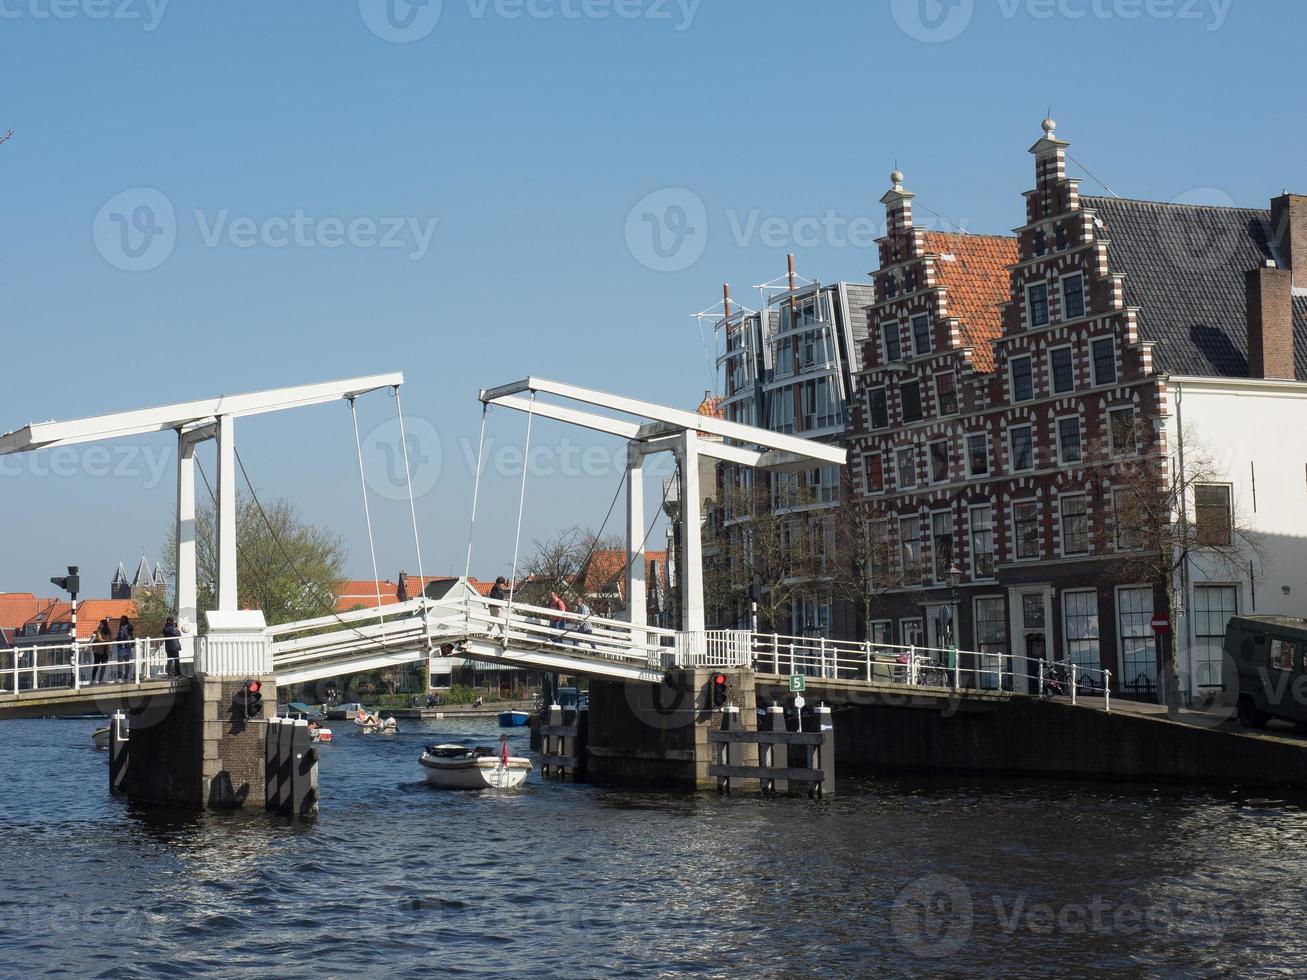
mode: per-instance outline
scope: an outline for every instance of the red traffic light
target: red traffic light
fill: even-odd
[[[726,675],[719,673],[714,676],[713,680],[714,684],[719,685],[725,685],[727,681]]]
[[[247,691],[252,694],[256,694],[260,692],[261,688],[261,681],[253,680],[247,683]]]

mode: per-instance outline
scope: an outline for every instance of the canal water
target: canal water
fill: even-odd
[[[443,792],[426,787],[416,760],[425,742],[462,737],[498,740],[491,722],[412,722],[394,739],[360,735],[339,721],[337,742],[323,748],[321,814],[305,824],[257,813],[195,815],[134,808],[106,794],[106,756],[91,749],[92,721],[41,720],[0,724],[0,974],[99,976],[399,977],[437,974],[589,977],[615,974],[744,976],[1112,973],[1122,975],[1262,973],[1307,971],[1304,884],[1307,879],[1307,810],[1299,803],[1247,795],[1053,782],[919,778],[840,780],[838,799],[823,802],[619,790],[543,782],[535,772],[524,791],[506,796]]]

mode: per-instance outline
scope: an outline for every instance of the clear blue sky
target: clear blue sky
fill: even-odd
[[[472,483],[461,442],[477,436],[476,389],[533,373],[692,407],[711,381],[693,312],[713,304],[725,279],[749,303],[752,285],[781,274],[789,249],[807,276],[860,281],[877,262],[865,232],[896,158],[921,204],[974,231],[1005,231],[1022,222],[1021,192],[1033,183],[1028,148],[1050,103],[1073,155],[1121,196],[1263,205],[1284,187],[1307,191],[1300,115],[1307,6],[1242,0],[928,0],[787,2],[766,0],[445,0],[438,10],[394,0],[188,2],[148,0],[7,0],[0,11],[1,126],[17,133],[0,151],[4,209],[0,251],[6,355],[0,427],[385,370],[406,372],[405,409],[440,435],[441,475],[418,503],[427,571],[462,569]],[[75,561],[101,595],[116,561],[157,554],[172,510],[170,439],[155,437],[112,448],[111,464],[79,454],[51,476],[34,461],[8,461],[2,478],[5,561],[0,589],[47,591],[46,577]],[[309,519],[330,525],[347,539],[352,574],[370,569],[347,409],[334,406],[240,423],[238,444],[262,495],[292,497]],[[599,523],[619,475],[591,459],[589,474],[532,477],[526,539],[571,523]],[[507,464],[488,481],[474,573],[492,576],[511,559],[517,485]],[[383,576],[414,564],[406,503],[372,498]],[[498,413],[489,428],[496,448],[521,439],[522,419]],[[393,405],[384,396],[359,406],[365,431],[384,422]],[[369,482],[386,490],[385,457],[373,441]],[[542,424],[537,441],[557,451],[568,432]],[[373,219],[339,247],[327,247],[353,219]],[[388,217],[406,222],[384,248]],[[864,219],[851,243],[846,222]]]

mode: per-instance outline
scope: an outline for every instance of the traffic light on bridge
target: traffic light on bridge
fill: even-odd
[[[728,684],[726,674],[718,672],[713,675],[712,682],[712,700],[713,706],[719,708],[723,707],[727,704],[728,696]]]
[[[246,680],[238,691],[233,694],[232,699],[233,708],[237,711],[242,713],[246,719],[259,715],[262,710],[262,703],[261,682],[254,680]]]
[[[67,566],[68,575],[64,577],[51,577],[50,581],[58,588],[66,591],[75,596],[79,593],[80,587],[79,566]]]

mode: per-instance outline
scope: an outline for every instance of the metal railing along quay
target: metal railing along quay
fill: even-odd
[[[71,690],[112,685],[136,685],[168,677],[169,662],[164,645],[167,639],[147,637],[128,641],[48,643],[21,645],[0,649],[0,693],[18,694],[27,691]],[[181,644],[179,671],[186,674],[197,659],[196,650],[204,647],[203,638],[185,635],[177,638]]]

